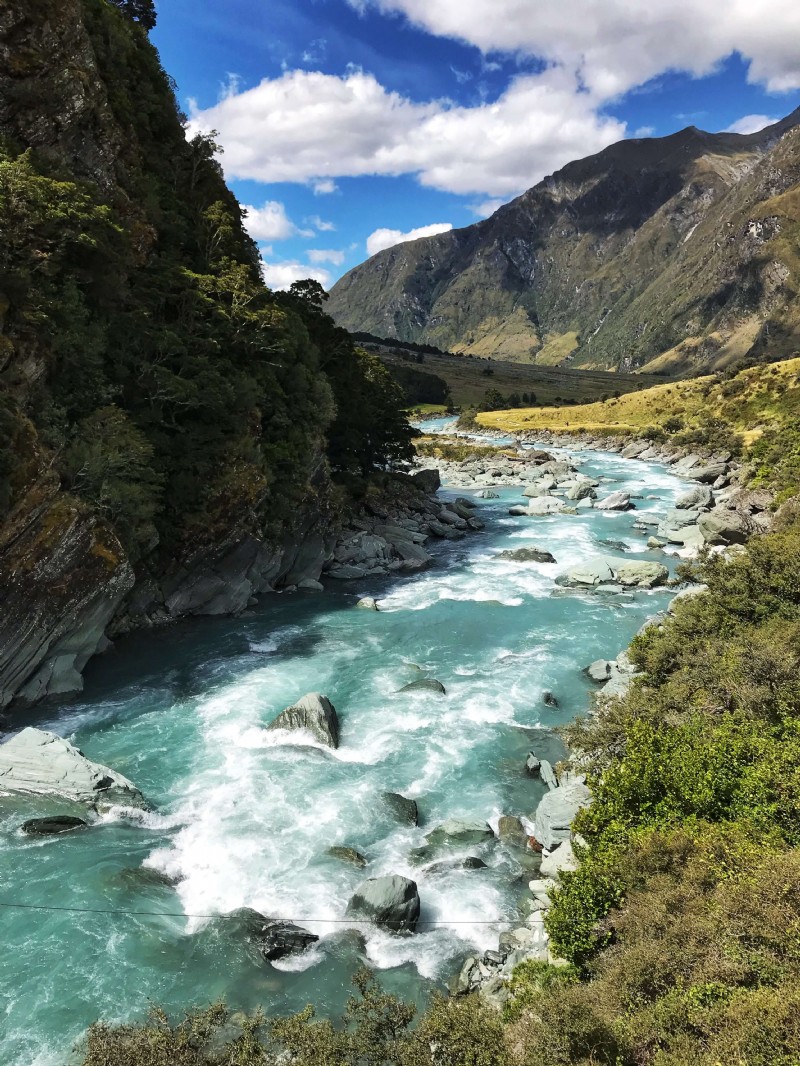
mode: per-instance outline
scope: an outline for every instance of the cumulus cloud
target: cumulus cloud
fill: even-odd
[[[724,132],[729,132],[747,135],[758,132],[768,126],[773,124],[778,121],[775,117],[771,117],[761,114],[751,114],[742,117],[728,127]]]
[[[401,231],[387,228],[381,228],[373,232],[367,239],[366,245],[368,254],[371,256],[380,251],[399,244],[447,232],[453,229],[452,223],[437,223],[417,228],[405,233]]]
[[[597,101],[579,87],[574,75],[562,69],[550,69],[540,74],[517,77],[496,102],[459,107],[445,101],[418,103],[386,89],[370,74],[351,69],[344,77],[296,70],[224,98],[208,110],[192,112],[194,129],[217,129],[225,149],[224,164],[228,177],[269,182],[311,182],[316,192],[344,176],[415,174],[424,185],[455,193],[499,197],[517,194],[569,160],[598,151],[625,135],[625,124],[596,112]]]
[[[260,207],[245,205],[246,216],[244,221],[245,227],[250,235],[255,241],[275,241],[284,240],[294,236],[310,237],[315,235],[313,230],[306,230],[298,228],[287,215],[284,204],[277,201],[267,201]]]
[[[287,261],[271,262],[262,261],[262,274],[265,282],[273,290],[287,290],[296,281],[310,278],[316,280],[326,289],[330,286],[331,274],[325,269],[318,266],[313,267],[296,261]]]
[[[322,179],[312,182],[314,195],[329,195],[338,191],[338,187],[334,180],[330,179]]]
[[[749,79],[779,93],[800,87],[800,7],[795,0],[736,0],[725,5],[717,0],[650,0],[645,4],[631,4],[630,0],[561,0],[557,3],[536,4],[534,11],[530,0],[373,0],[350,0],[352,6],[405,15],[415,24],[436,35],[462,40],[486,52],[498,51],[533,55],[580,72],[583,83],[595,95],[606,100],[646,81],[666,70],[680,70],[698,76],[711,72],[719,61],[737,51],[749,65]]]
[[[479,219],[488,218],[508,201],[497,198],[495,199],[490,199],[471,205],[470,209]]]
[[[308,217],[307,222],[320,232],[332,232],[336,230],[336,225],[332,222],[323,219],[317,215]]]
[[[307,257],[311,263],[316,264],[330,263],[339,266],[344,262],[345,254],[343,250],[329,249],[310,249],[307,253]]]

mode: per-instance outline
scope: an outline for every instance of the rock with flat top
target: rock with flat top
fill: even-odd
[[[339,723],[335,709],[327,697],[318,693],[309,693],[294,705],[282,711],[267,728],[310,733],[318,742],[335,749],[339,746]]]
[[[420,914],[420,899],[416,883],[411,879],[397,875],[366,880],[361,884],[351,899],[346,911],[346,917],[355,921],[362,921],[375,924],[394,931],[414,931]]]
[[[592,797],[589,788],[581,781],[577,780],[566,787],[558,787],[548,792],[539,803],[534,816],[534,837],[546,849],[551,851],[564,841],[569,840],[571,823],[580,809],[589,806]]]
[[[131,781],[108,767],[91,761],[73,744],[51,732],[27,727],[0,746],[0,790],[40,794],[52,794],[105,809],[115,806],[146,808],[142,793]]]

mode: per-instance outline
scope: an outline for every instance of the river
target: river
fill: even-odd
[[[408,859],[430,829],[449,816],[495,822],[504,813],[531,816],[544,788],[523,771],[527,751],[556,759],[562,752],[550,730],[586,710],[593,686],[581,669],[597,657],[614,658],[645,620],[669,601],[663,589],[608,598],[558,591],[553,579],[572,564],[595,554],[623,555],[602,541],[624,542],[628,558],[663,559],[632,526],[637,512],[508,517],[521,492],[513,488],[479,504],[486,531],[434,546],[435,565],[423,574],[329,587],[325,592],[266,596],[246,617],[198,621],[128,638],[90,666],[81,700],[30,712],[24,721],[69,737],[90,757],[114,767],[139,785],[156,812],[136,821],[108,817],[89,829],[54,838],[23,837],[18,826],[42,810],[34,799],[0,797],[0,902],[90,910],[1,909],[4,949],[0,958],[0,1061],[6,1066],[62,1066],[87,1024],[99,1017],[116,1020],[142,1016],[152,1000],[174,1010],[222,997],[231,1005],[287,1013],[315,1001],[334,1012],[344,1003],[362,954],[341,920],[352,890],[366,877],[398,872],[418,879],[424,923],[413,937],[369,931],[365,957],[391,989],[418,1000],[446,980],[469,950],[496,947],[499,931],[515,925],[530,873],[500,844],[478,849],[489,868],[424,875]],[[271,965],[262,961],[230,922],[210,918],[244,906],[306,925],[322,938],[309,954]],[[278,712],[309,690],[327,693],[341,716],[341,745],[337,752],[289,744],[262,729]],[[663,512],[686,484],[663,468],[602,453],[579,453],[580,469],[637,495],[638,510]],[[423,822],[419,828],[398,825],[380,801],[385,789],[417,798]],[[519,563],[495,558],[499,550],[532,544],[550,549],[558,564]],[[398,692],[421,668],[445,683],[447,695]],[[370,859],[363,872],[328,856],[327,848],[350,845]],[[358,594],[378,597],[380,613],[353,609]],[[148,869],[180,879],[174,888],[159,882]],[[556,693],[559,708],[544,705],[542,691]]]

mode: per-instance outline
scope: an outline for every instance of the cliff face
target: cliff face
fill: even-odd
[[[322,311],[322,295],[311,285],[289,294],[271,294],[262,283],[257,249],[243,228],[241,208],[225,185],[209,138],[186,139],[170,83],[144,30],[109,0],[9,0],[0,11],[0,445],[0,706],[79,690],[85,662],[114,635],[188,615],[240,612],[259,591],[318,579],[348,511],[347,493],[333,484],[339,473],[352,480],[409,452],[406,420],[391,416],[397,395],[384,370],[362,355]]]
[[[346,275],[332,290],[329,310],[343,327],[485,356],[578,367],[632,369],[663,358],[648,368],[679,372],[734,361],[767,340],[777,354],[789,354],[800,342],[797,244],[800,185],[800,112],[755,135],[707,134],[692,127],[667,138],[621,142],[592,157],[570,164],[479,224],[383,251]]]

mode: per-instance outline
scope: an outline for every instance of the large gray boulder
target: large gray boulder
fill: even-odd
[[[571,484],[567,489],[566,494],[567,499],[575,501],[580,501],[586,499],[596,499],[597,495],[590,481],[580,481]]]
[[[108,767],[90,760],[73,744],[51,732],[27,727],[0,746],[0,789],[37,794],[53,794],[102,809],[118,806],[146,808],[142,793],[131,781]]]
[[[601,510],[627,511],[633,508],[630,498],[630,494],[622,490],[618,490],[601,500],[595,502],[595,508]]]
[[[552,496],[543,496],[531,499],[528,505],[526,513],[533,516],[543,516],[562,512],[566,506],[563,501]]]
[[[385,807],[398,822],[414,826],[419,826],[419,813],[416,801],[395,792],[388,791],[383,793],[382,797]]]
[[[321,743],[335,749],[339,746],[339,723],[335,709],[327,697],[318,693],[309,693],[294,705],[282,711],[267,728],[294,731],[304,731],[310,734]]]
[[[572,568],[568,572],[557,579],[559,584],[569,587],[592,587],[614,581],[614,567],[618,561],[607,557],[596,557],[585,560]]]
[[[506,559],[518,562],[556,563],[556,559],[550,552],[544,549],[536,547],[522,547],[515,549],[509,549],[502,551],[498,554],[497,558],[502,559]]]
[[[669,578],[669,571],[667,567],[659,563],[651,561],[632,561],[624,561],[615,572],[616,580],[624,586],[650,589],[666,584]]]
[[[534,837],[547,851],[552,851],[563,841],[569,840],[572,822],[580,809],[590,806],[592,796],[588,787],[581,780],[573,780],[565,786],[554,789],[546,794],[539,803],[534,816]]]
[[[440,475],[438,469],[422,469],[411,475],[412,481],[425,492],[431,495],[438,491],[441,485]]]
[[[413,932],[416,927],[420,913],[420,899],[416,882],[403,876],[394,875],[366,880],[361,884],[349,902],[346,912],[346,917],[354,921],[362,921],[375,924],[396,931],[406,930]]]
[[[675,503],[675,508],[681,510],[704,510],[711,506],[713,499],[713,493],[711,488],[705,485],[698,485],[680,496]]]
[[[494,834],[490,826],[484,822],[476,822],[459,819],[448,819],[425,836],[427,841],[433,847],[472,845],[479,844],[493,839]]]
[[[743,515],[736,511],[718,508],[700,516],[697,524],[706,542],[712,545],[724,545],[746,543],[750,530],[749,524]]]
[[[434,678],[423,678],[408,683],[401,688],[398,692],[425,691],[429,691],[441,695],[446,695],[446,691],[445,687],[441,682]]]
[[[284,958],[291,955],[302,953],[319,940],[319,936],[291,922],[267,922],[258,932],[255,937],[262,955],[268,962]]]

